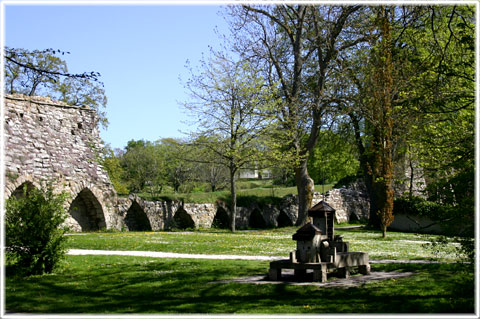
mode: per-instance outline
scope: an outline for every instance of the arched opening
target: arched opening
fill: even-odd
[[[93,193],[89,189],[85,188],[76,197],[71,204],[69,209],[69,213],[78,225],[81,231],[92,231],[99,230],[103,228],[106,228],[106,224],[104,214],[101,205]]]
[[[151,231],[152,229],[149,219],[144,211],[137,202],[133,202],[131,206],[127,212],[125,219],[125,223],[129,231]]]
[[[260,211],[258,209],[254,209],[250,215],[249,220],[249,227],[251,228],[255,228],[262,229],[267,227],[265,220],[262,215]]]
[[[32,190],[36,188],[31,181],[26,181],[19,186],[11,193],[10,197],[21,198],[29,194]]]
[[[277,219],[277,223],[278,227],[288,227],[293,226],[293,223],[289,216],[282,210],[279,215]]]
[[[224,208],[220,207],[218,207],[217,212],[212,223],[212,228],[225,229],[230,229],[230,218],[228,214]]]
[[[180,229],[195,228],[195,224],[192,218],[183,208],[179,208],[175,214],[174,217],[175,227]]]

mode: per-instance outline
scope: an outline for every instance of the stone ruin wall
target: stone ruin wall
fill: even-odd
[[[116,211],[117,196],[106,172],[102,166],[97,163],[95,151],[103,147],[99,134],[97,113],[87,106],[75,107],[43,97],[29,97],[21,95],[6,95],[4,101],[4,129],[5,199],[17,192],[21,192],[22,185],[26,184],[30,187],[44,188],[48,185],[52,186],[55,192],[65,191],[70,195],[66,204],[70,212],[67,224],[75,230],[86,229],[91,230],[120,227],[121,221]]]
[[[118,198],[111,182],[104,168],[97,161],[95,152],[103,147],[98,128],[98,117],[95,111],[87,106],[75,107],[43,97],[30,97],[19,95],[6,95],[4,102],[5,124],[4,128],[5,198],[21,193],[23,186],[43,188],[50,184],[56,192],[66,191],[69,195],[66,207],[70,213],[67,222],[73,231],[87,231],[105,229],[146,230],[162,230],[174,227],[191,228],[210,228],[215,221],[229,215],[229,210],[225,203],[209,204],[195,204],[178,202],[146,201],[133,194],[126,198]],[[236,222],[237,228],[258,227],[270,227],[294,225],[297,219],[298,209],[298,201],[296,196],[287,196],[277,205],[261,205],[253,203],[247,207],[238,207]],[[337,222],[346,222],[354,215],[356,219],[368,218],[369,207],[368,199],[361,192],[347,189],[334,189],[327,193],[325,199],[336,211]],[[319,193],[315,193],[313,204],[323,199]]]

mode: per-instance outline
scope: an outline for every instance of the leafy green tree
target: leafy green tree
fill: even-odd
[[[102,166],[105,168],[112,182],[115,189],[118,194],[127,194],[129,193],[128,189],[127,184],[124,180],[125,173],[122,167],[121,162],[121,157],[116,154],[114,150],[112,150],[108,145],[104,147],[103,154],[101,161]]]
[[[381,6],[376,9],[376,22],[381,39],[377,46],[372,53],[372,62],[375,73],[371,81],[373,91],[371,97],[369,122],[372,128],[370,151],[372,155],[371,167],[373,195],[375,197],[376,209],[375,213],[378,215],[383,236],[385,239],[387,231],[387,227],[393,222],[393,202],[394,198],[393,181],[393,174],[394,170],[393,161],[393,139],[394,111],[392,102],[394,93],[394,84],[393,65],[391,20],[393,19],[392,9]]]
[[[278,145],[283,156],[276,158],[293,166],[299,199],[299,216],[296,224],[304,224],[307,220],[307,212],[311,205],[314,189],[314,183],[308,172],[308,158],[318,141],[321,130],[328,123],[330,110],[337,100],[326,94],[329,85],[330,73],[339,53],[357,45],[366,40],[356,36],[355,28],[365,18],[361,16],[360,6],[313,6],[284,4],[273,6],[230,6],[231,25],[234,31],[232,45],[236,52],[256,66],[259,73],[264,75],[271,85],[278,88],[277,93],[282,102],[277,108],[277,120],[282,129],[283,134],[279,135]]]
[[[346,131],[336,131],[332,130],[321,131],[318,143],[310,154],[308,162],[308,170],[312,176],[320,183],[324,184],[336,182],[342,178],[347,176],[356,175],[359,169],[359,164],[356,146],[353,142],[352,132]]]
[[[7,265],[15,267],[18,272],[28,275],[36,275],[52,272],[65,253],[65,242],[66,238],[64,235],[67,229],[62,226],[67,216],[64,205],[66,194],[54,194],[51,188],[44,192],[35,188],[29,189],[25,186],[23,192],[20,196],[12,196],[6,201],[5,212],[5,232]]]
[[[356,51],[355,60],[350,57],[343,58],[342,69],[335,73],[338,78],[349,77],[350,81],[340,82],[343,88],[354,87],[354,90],[345,90],[345,94],[338,97],[347,101],[343,112],[350,117],[358,148],[360,163],[364,173],[371,200],[371,221],[373,225],[379,224],[380,220],[374,221],[381,204],[377,197],[379,193],[375,186],[384,183],[385,179],[378,180],[378,173],[374,169],[381,153],[377,153],[385,146],[390,146],[392,152],[404,148],[420,162],[425,172],[433,172],[428,179],[430,186],[434,180],[448,180],[461,171],[465,172],[471,182],[458,183],[462,185],[473,185],[473,171],[468,168],[473,166],[468,164],[473,150],[474,59],[473,38],[474,28],[472,8],[467,6],[434,6],[396,7],[385,7],[390,16],[391,36],[390,54],[385,54],[385,37],[378,20],[371,20],[371,29],[364,32],[372,34],[371,45]],[[389,113],[382,113],[374,107],[386,92],[390,92],[391,107]],[[393,122],[386,126],[393,126],[392,131],[385,130],[379,115],[388,115],[385,119]],[[473,198],[473,192],[459,191],[467,198]],[[465,171],[454,168],[454,162],[466,168]],[[445,194],[451,193],[451,186],[445,186]],[[386,140],[377,139],[382,135],[391,137]],[[450,151],[459,152],[454,156]],[[387,62],[391,53],[391,63]]]
[[[69,53],[54,49],[38,50],[31,51],[19,48],[13,48],[5,47],[5,92],[9,94],[22,94],[30,96],[38,95],[51,97],[56,100],[62,101],[71,105],[88,105],[96,110],[102,124],[105,128],[109,123],[103,110],[106,106],[107,102],[103,85],[98,79],[100,75],[98,72],[87,72],[80,74],[69,73],[66,62],[56,55],[59,54],[64,55]]]
[[[222,165],[228,169],[229,175],[231,198],[231,230],[235,232],[236,206],[236,180],[238,170],[248,163],[261,159],[263,137],[270,129],[271,118],[270,114],[272,109],[275,105],[274,90],[267,86],[265,80],[257,75],[250,65],[244,61],[237,62],[218,52],[212,52],[212,57],[207,61],[202,60],[202,69],[196,74],[192,71],[191,79],[186,83],[186,88],[191,94],[192,100],[183,104],[195,120],[198,126],[198,131],[192,134],[192,143],[196,143],[200,149],[207,151],[208,155],[203,156],[198,160]]]
[[[194,169],[193,176],[195,180],[206,183],[208,186],[210,191],[214,192],[220,189],[227,187],[229,183],[229,173],[227,168],[222,164],[223,162],[216,153],[209,151],[209,149],[203,145],[209,145],[210,142],[214,143],[214,141],[208,141],[209,137],[200,137],[199,139],[188,144],[186,150],[186,157],[184,160],[194,164]]]
[[[190,159],[196,155],[194,150],[188,147],[185,142],[178,139],[170,138],[164,138],[160,140],[160,146],[165,168],[164,174],[167,182],[174,190],[174,192],[179,192],[183,186],[194,179],[194,172],[196,168],[194,163]]]
[[[148,187],[153,196],[161,191],[165,181],[165,167],[162,158],[163,156],[158,146],[151,142],[142,140],[135,141],[131,139],[125,149],[125,152],[121,158],[121,165],[125,173],[125,178],[128,182],[128,188],[130,192],[140,192],[144,190]]]

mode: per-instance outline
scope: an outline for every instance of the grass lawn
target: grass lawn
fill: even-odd
[[[259,285],[236,283],[212,283],[216,281],[254,275],[265,275],[270,265],[266,261],[179,259],[121,256],[75,256],[67,255],[60,268],[52,274],[22,278],[7,273],[5,287],[6,312],[25,313],[72,313],[76,314],[153,313],[199,313],[203,314],[232,313],[264,314],[271,313],[321,313],[387,313],[474,313],[474,273],[466,271],[466,265],[452,263],[432,264],[372,264],[372,271],[396,271],[415,272],[409,277],[369,282],[358,287],[344,288],[263,284]],[[190,253],[267,255],[287,257],[289,251],[295,248],[295,242],[290,238],[296,229],[292,227],[278,229],[232,233],[219,231],[171,232],[86,233],[69,235],[68,248],[99,249],[144,250]],[[351,244],[351,251],[368,251],[372,259],[379,258],[417,259],[440,258],[421,246],[428,237],[423,235],[391,232],[385,241],[379,232],[367,230],[336,230]]]
[[[104,233],[100,232],[76,234],[69,234],[68,247],[79,249],[121,250],[140,250],[185,253],[207,254],[261,255],[288,257],[290,251],[296,249],[296,242],[291,239],[298,227],[288,227],[268,230],[230,232],[217,230],[182,232],[124,232]],[[439,236],[410,233],[389,232],[386,239],[382,238],[380,231],[359,229],[344,230],[336,229],[334,233],[344,235],[344,241],[349,242],[351,251],[359,251],[368,252],[371,259],[416,259],[451,260],[455,259],[453,246],[447,251],[436,253],[425,247],[430,238],[435,238]]]
[[[355,288],[325,288],[312,286],[260,285],[232,283],[223,284],[211,282],[224,279],[267,273],[268,262],[245,261],[169,259],[115,256],[68,256],[63,264],[63,269],[53,274],[22,279],[7,277],[6,286],[6,309],[10,312],[51,313],[261,313],[474,313],[474,295],[473,279],[458,271],[456,264],[404,265],[372,265],[372,271],[408,271],[416,273],[410,277],[368,283]]]

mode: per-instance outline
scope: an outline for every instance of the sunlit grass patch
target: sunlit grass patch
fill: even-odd
[[[296,226],[276,229],[240,231],[233,233],[228,231],[148,232],[87,233],[82,236],[69,236],[68,247],[79,249],[119,250],[138,250],[200,254],[266,255],[287,258],[290,252],[296,248],[296,242],[291,239],[296,230]],[[370,259],[422,259],[445,260],[450,261],[455,259],[455,244],[450,244],[447,249],[437,252],[427,247],[431,239],[439,238],[435,235],[427,235],[411,233],[390,232],[385,240],[379,231],[363,229],[355,229],[345,230],[339,229],[334,232],[343,236],[345,241],[350,243],[350,251],[360,251],[369,253]]]
[[[266,274],[268,270],[268,262],[256,261],[172,259],[122,256],[67,256],[60,271],[49,275],[20,278],[6,276],[5,292],[7,312],[46,314],[53,313],[61,314],[168,313],[198,313],[202,314],[229,313],[282,313],[286,314],[305,313],[382,313],[386,314],[403,313],[474,313],[474,293],[473,274],[466,274],[455,264],[412,265],[400,264],[372,265],[372,271],[397,271],[414,272],[413,276],[403,278],[372,282],[354,288],[325,288],[313,286],[263,285],[232,283],[214,283],[222,280]]]

